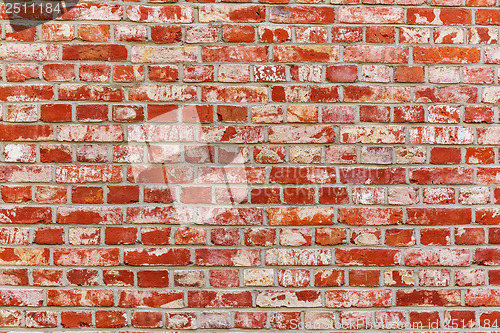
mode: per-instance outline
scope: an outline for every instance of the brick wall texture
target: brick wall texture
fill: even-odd
[[[82,2],[52,21],[46,4],[41,12],[17,8],[15,2],[1,6],[0,84],[0,331],[37,332],[82,331],[93,332],[275,332],[430,331],[473,332],[500,331],[500,204],[499,43],[500,8],[497,0],[320,0],[200,1]]]

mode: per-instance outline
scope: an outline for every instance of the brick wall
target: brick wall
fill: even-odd
[[[143,2],[81,3],[52,22],[45,14],[16,14],[2,12],[0,162],[0,322],[1,330],[54,332],[76,329],[101,332],[235,331],[298,330],[302,331],[413,330],[496,331],[500,325],[500,214],[496,206],[500,201],[498,102],[500,98],[498,29],[500,10],[496,0],[343,0],[326,3],[319,0],[265,0],[253,3],[228,3],[151,1]],[[25,26],[25,19],[41,19],[44,24]]]

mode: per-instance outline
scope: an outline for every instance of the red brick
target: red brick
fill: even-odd
[[[165,249],[158,252],[153,248],[149,249],[145,248],[143,249],[129,249],[125,250],[124,257],[124,263],[134,266],[149,265],[186,265],[191,262],[190,255],[190,251],[187,249]]]
[[[247,307],[252,304],[252,299],[251,295],[249,291],[233,292],[223,292],[209,290],[203,291],[190,290],[188,293],[188,306],[193,307],[209,308],[216,307]]]
[[[218,28],[209,26],[210,27],[204,26],[199,27],[190,27],[186,29],[186,43],[204,43],[217,42],[218,38]]]
[[[69,289],[63,290],[48,290],[47,295],[47,305],[52,306],[91,306],[89,307],[98,306],[109,306],[113,305],[113,292],[109,289],[87,289],[85,290]]]
[[[242,328],[255,329],[264,328],[266,323],[267,315],[265,312],[235,312],[235,317],[234,322],[236,328]]]
[[[108,186],[109,191],[107,195],[107,199],[108,203],[113,204],[124,204],[131,203],[139,201],[139,186]]]
[[[87,327],[91,326],[92,322],[92,313],[89,311],[62,311],[61,314],[61,324],[64,328]]]
[[[254,228],[256,229],[248,229],[245,233],[244,237],[245,241],[245,245],[250,246],[261,246],[274,245],[276,241],[276,231],[272,229],[258,228],[260,229]]]
[[[114,311],[96,311],[95,317],[96,323],[96,327],[105,328],[113,328],[122,327],[126,326],[126,316],[125,312],[116,310]]]
[[[332,42],[337,43],[352,43],[361,41],[363,37],[363,32],[362,27],[348,26],[343,26],[339,27],[332,27],[331,32],[332,30]]]
[[[333,8],[329,7],[320,7],[298,6],[277,6],[272,8],[270,14],[270,21],[274,23],[314,24],[330,24],[334,22],[335,18],[335,13]]]
[[[57,327],[57,312],[49,311],[28,311],[25,316],[26,326],[29,327],[39,328],[46,327]]]
[[[337,248],[335,251],[335,261],[337,265],[346,266],[391,266],[399,264],[401,254],[399,250],[385,249],[343,249]]]
[[[344,308],[347,307],[379,307],[390,306],[392,303],[391,290],[370,290],[366,291],[362,290],[330,290],[325,292],[325,303],[326,307]]]
[[[206,5],[200,6],[199,15],[199,22],[214,22],[218,21],[239,23],[250,22],[264,22],[266,15],[266,10],[265,6],[257,5],[229,6]]]
[[[271,327],[275,329],[284,330],[294,329],[296,326],[301,324],[301,312],[275,312],[270,319]]]
[[[327,81],[332,82],[353,82],[357,81],[357,66],[353,65],[340,65],[336,66],[328,66],[326,69],[326,77]]]
[[[176,23],[189,23],[193,21],[193,9],[187,6],[170,6],[162,7],[152,6],[132,5],[128,5],[127,8],[127,17],[131,20],[137,22],[153,22]]]
[[[434,47],[414,47],[414,56],[415,62],[420,63],[448,63],[452,64],[469,63],[475,63],[479,62],[480,58],[480,50],[477,48],[469,48],[445,46],[436,46]]]
[[[440,327],[441,323],[438,311],[411,311],[409,315],[410,317],[410,322],[414,327],[425,328],[432,328]]]
[[[366,41],[369,43],[394,43],[395,37],[395,28],[386,26],[368,26],[366,30]]]
[[[403,290],[396,290],[396,297],[395,301],[397,306],[456,306],[460,304],[460,291],[455,289],[427,290]]]
[[[110,25],[95,25],[83,24],[78,27],[78,35],[81,39],[85,41],[102,42],[108,41],[110,34]]]
[[[72,110],[72,106],[69,104],[42,104],[40,108],[40,112],[41,120],[45,122],[66,122],[71,120]]]
[[[58,244],[63,244],[63,229],[61,228],[57,228],[53,227],[55,228],[38,228],[36,231],[35,237],[33,241],[34,243],[39,244],[44,244],[48,245],[49,244],[53,245]]]
[[[162,26],[158,25],[154,25],[156,26],[151,26],[151,37],[154,42],[159,43],[175,43],[180,41],[182,36],[182,30],[181,26],[171,25]]]
[[[209,275],[209,282],[212,287],[221,288],[238,287],[239,283],[238,270],[210,270]]]
[[[461,160],[461,152],[460,148],[447,148],[435,147],[437,148],[432,148],[431,153],[431,164],[460,164]]]
[[[441,185],[446,184],[472,184],[473,170],[469,168],[453,167],[437,167],[433,168],[414,168],[410,169],[410,183],[419,184],[437,184]]]
[[[424,82],[425,71],[424,67],[420,66],[398,66],[395,70],[394,75],[395,81],[405,83],[417,83]]]
[[[70,285],[85,286],[94,286],[98,284],[99,274],[97,270],[85,269],[71,269],[66,272],[66,277]]]
[[[196,261],[197,265],[204,266],[257,266],[260,262],[259,253],[260,255],[260,250],[248,249],[243,250],[233,249],[196,249],[195,251]]]
[[[496,25],[500,24],[500,20],[498,17],[499,11],[495,9],[478,9],[475,14],[475,20],[476,24],[483,25]]]
[[[202,49],[202,57],[204,62],[267,62],[267,46],[207,46]]]
[[[462,8],[442,8],[435,11],[431,8],[409,8],[407,11],[407,23],[412,24],[432,24],[457,25],[461,25],[465,23],[471,23],[472,17],[470,9]]]
[[[183,292],[160,290],[121,290],[118,297],[118,304],[120,307],[131,308],[143,307],[160,308],[166,308],[179,307],[179,301],[182,305]]]
[[[144,312],[133,312],[131,319],[132,326],[136,327],[145,328],[155,328],[162,327],[163,320],[161,312]]]
[[[451,234],[449,229],[439,228],[424,228],[420,230],[420,241],[422,245],[450,245]]]
[[[127,59],[128,52],[125,46],[121,45],[111,44],[103,44],[95,45],[81,44],[79,45],[63,45],[62,60],[68,60],[99,61],[122,61]]]
[[[349,270],[349,286],[366,286],[364,287],[372,286],[376,286],[380,285],[379,278],[380,280],[380,271],[376,270]]]
[[[133,227],[109,227],[105,229],[105,243],[113,245],[124,244],[134,244],[137,239],[137,229]]]
[[[132,271],[128,270],[104,270],[103,273],[103,281],[105,285],[116,286],[130,286],[134,284],[134,274]]]
[[[251,26],[235,25],[223,25],[223,37],[227,42],[234,43],[251,43],[255,41],[255,28]]]
[[[22,82],[31,79],[39,77],[38,67],[31,65],[17,64],[7,65],[6,75],[7,81],[13,81]]]
[[[169,283],[168,271],[164,270],[145,270],[137,272],[138,287],[168,287]]]
[[[318,287],[329,287],[340,286],[344,284],[344,270],[325,269],[317,270],[314,277],[315,278],[314,285]]]
[[[404,47],[382,46],[346,46],[344,50],[344,57],[345,61],[354,62],[366,62],[389,63],[408,63],[408,49]]]
[[[45,80],[50,81],[73,81],[75,78],[75,72],[74,65],[70,64],[49,64],[43,66],[42,70],[42,74]]]
[[[295,45],[291,46],[285,45],[273,46],[273,51],[274,61],[279,62],[320,62],[318,63],[327,62],[339,62],[339,46],[308,45],[300,46]]]
[[[402,209],[398,208],[363,208],[358,207],[354,208],[340,208],[339,213],[338,221],[345,224],[352,225],[388,225],[397,224],[401,223],[403,217],[403,213]]]

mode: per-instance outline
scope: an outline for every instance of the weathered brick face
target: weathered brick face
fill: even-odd
[[[51,13],[9,13],[8,5],[0,5],[3,20],[0,47],[0,267],[0,330],[18,332],[83,330],[91,332],[263,331],[293,330],[304,332],[398,331],[500,331],[500,211],[495,204],[500,204],[499,43],[500,10],[496,0],[336,0],[174,1],[80,3],[50,22]],[[44,20],[40,25],[23,27],[25,20]]]

